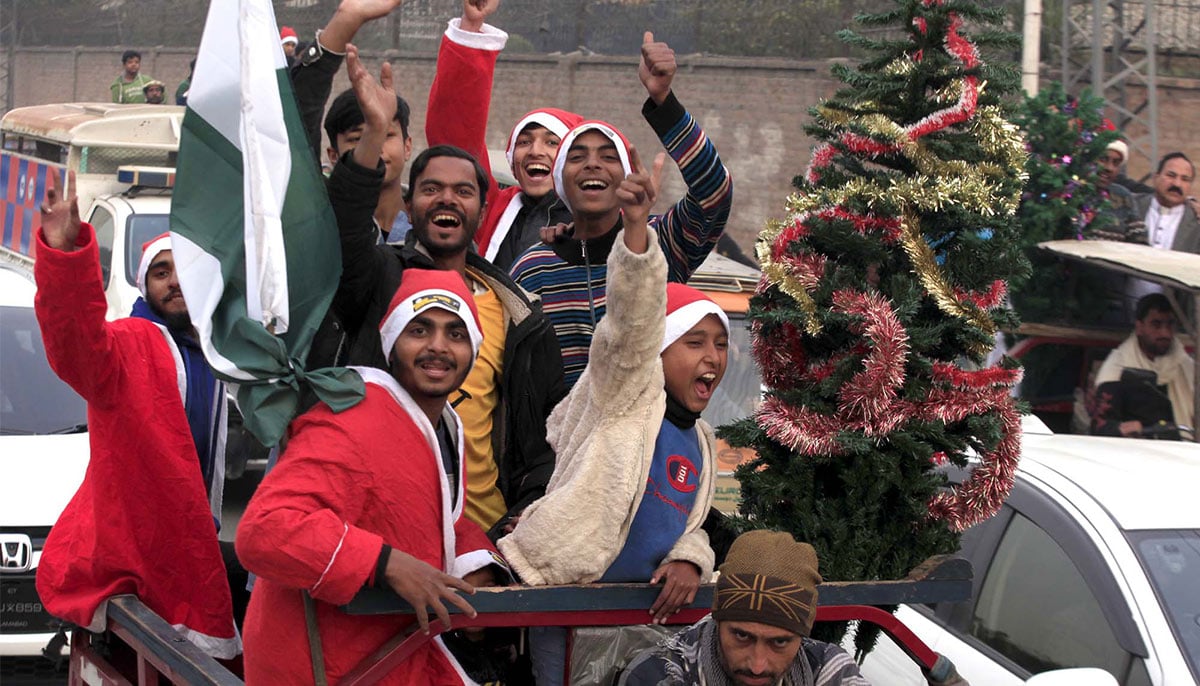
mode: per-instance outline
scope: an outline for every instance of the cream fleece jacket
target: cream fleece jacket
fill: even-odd
[[[576,385],[549,416],[547,438],[556,455],[556,465],[545,495],[526,508],[516,529],[496,544],[514,570],[527,585],[590,583],[601,577],[622,549],[644,493],[657,436],[665,414],[666,396],[660,350],[665,328],[666,263],[652,230],[646,254],[630,253],[619,234],[608,259],[607,312],[594,332],[588,365]],[[710,509],[715,487],[714,432],[702,419],[696,423],[703,460],[698,496],[683,534],[663,562],[682,560],[696,564],[704,581],[712,576],[715,555],[701,526]]]

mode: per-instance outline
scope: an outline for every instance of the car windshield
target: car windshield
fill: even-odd
[[[743,315],[729,314],[731,332],[728,351],[726,372],[701,416],[713,427],[718,427],[749,416],[757,409],[761,396],[761,382],[757,367],[751,354],[748,321]]]
[[[86,423],[86,402],[56,376],[48,364],[34,310],[29,307],[0,307],[0,421],[0,435],[66,433],[82,430]]]
[[[1200,682],[1200,581],[1200,530],[1129,531],[1128,535],[1164,609],[1176,638],[1195,679]]]
[[[128,217],[125,244],[126,280],[131,285],[136,287],[136,271],[139,266],[143,244],[169,230],[169,214],[135,214]]]

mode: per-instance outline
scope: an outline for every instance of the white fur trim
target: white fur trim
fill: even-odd
[[[517,138],[524,129],[531,124],[539,124],[561,138],[567,135],[570,130],[568,126],[555,116],[547,112],[536,111],[527,115],[516,124],[512,130],[506,151],[506,158],[510,166],[513,166],[514,150]]]
[[[623,168],[627,177],[632,173],[632,168],[628,150],[625,143],[617,132],[611,128],[599,123],[591,122],[572,129],[561,141],[555,159],[553,170],[554,185],[556,193],[568,210],[572,209],[564,191],[564,185],[562,175],[569,149],[574,140],[584,133],[597,130],[611,140],[615,145]]]
[[[523,206],[522,193],[516,193],[512,197],[499,219],[495,229],[490,238],[485,253],[485,259],[490,262],[494,261],[500,246],[510,230],[512,225]]]
[[[491,551],[486,549],[479,549],[458,555],[455,559],[450,574],[455,577],[462,578],[471,573],[487,567],[494,564],[500,564]]]
[[[1106,150],[1113,150],[1118,152],[1122,157],[1122,164],[1128,161],[1128,146],[1122,139],[1115,139],[1107,145]]]
[[[436,649],[440,651],[448,662],[464,685],[465,686],[481,686],[471,678],[467,673],[444,643],[442,638],[439,636],[432,639]]]
[[[666,323],[661,351],[665,351],[669,346],[689,331],[705,317],[711,314],[717,314],[728,336],[730,330],[730,326],[728,318],[724,311],[711,300],[701,299],[689,303],[666,315]]]
[[[294,36],[288,36],[281,39],[281,45],[291,44],[296,46],[298,43],[298,37]]]
[[[446,38],[455,43],[464,47],[473,49],[498,52],[504,49],[509,35],[502,30],[485,23],[479,33],[466,31],[461,29],[461,18],[454,18],[449,21],[448,27],[444,34]]]
[[[224,660],[230,660],[242,653],[242,641],[235,626],[233,627],[235,633],[233,637],[221,638],[210,636],[193,630],[182,624],[173,625],[173,627],[181,636],[211,657]]]
[[[137,287],[143,297],[146,297],[147,291],[146,283],[148,270],[152,262],[153,258],[163,251],[172,249],[171,241],[169,236],[164,236],[155,240],[144,250],[140,259],[137,275]]]
[[[470,337],[474,354],[477,355],[483,337],[470,306],[459,295],[445,289],[426,289],[413,294],[397,305],[395,309],[389,313],[380,328],[382,349],[385,359],[390,358],[393,346],[404,328],[417,314],[413,303],[423,298],[431,298],[427,303],[423,303],[421,309],[437,308],[455,314],[465,323]],[[459,306],[457,310],[444,300],[449,299]]]

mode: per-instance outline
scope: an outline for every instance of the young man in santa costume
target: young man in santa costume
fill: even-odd
[[[381,351],[388,359],[389,373],[374,367],[353,367],[367,384],[365,400],[338,415],[321,403],[292,423],[285,452],[254,495],[239,525],[236,550],[246,567],[258,575],[245,625],[247,683],[335,683],[388,640],[403,632],[408,623],[395,616],[349,616],[339,608],[365,586],[390,587],[416,608],[421,628],[427,632],[429,607],[447,624],[446,601],[475,616],[468,602],[455,593],[493,582],[494,551],[479,526],[463,517],[465,478],[462,425],[447,399],[466,379],[484,340],[475,304],[461,275],[452,271],[408,269],[379,327]],[[383,683],[457,684],[469,681],[440,639],[435,639],[391,672]],[[324,661],[312,659],[318,649]]]
[[[497,543],[520,580],[533,585],[602,582],[651,582],[665,585],[649,613],[660,623],[693,599],[699,584],[711,576],[715,557],[702,526],[711,505],[715,481],[715,435],[699,417],[722,378],[727,364],[728,320],[720,308],[700,292],[682,284],[667,283],[667,266],[663,251],[647,223],[663,161],[660,155],[651,178],[630,150],[632,170],[627,177],[615,179],[615,195],[624,211],[624,225],[608,253],[610,311],[591,339],[591,360],[581,379],[550,417],[548,436],[558,461],[545,496],[528,506],[513,532]],[[559,683],[566,659],[563,629],[531,629],[532,658],[539,686]]]
[[[34,305],[49,362],[54,371],[88,402],[89,464],[82,484],[59,518],[45,543],[37,573],[38,594],[49,613],[96,632],[106,629],[106,601],[114,595],[133,594],[204,651],[218,658],[231,658],[240,652],[241,642],[234,627],[230,591],[217,537],[224,479],[225,393],[201,354],[175,272],[168,233],[145,243],[136,277],[141,296],[128,317],[108,323],[95,230],[79,219],[73,171],[69,178],[71,195],[64,197],[58,171],[51,169],[50,189],[43,205],[34,272],[38,288]]]
[[[649,96],[641,112],[677,164],[689,191],[685,197],[655,223],[667,256],[671,280],[682,282],[699,266],[720,238],[729,215],[733,183],[715,148],[670,89],[677,68],[673,50],[646,32],[638,74]],[[519,187],[489,192],[488,212],[475,239],[480,253],[500,267],[514,271],[516,261],[526,249],[541,242],[540,228],[572,221],[571,212],[556,193],[550,170],[562,137],[584,118],[559,109],[534,109],[519,120],[509,135],[505,153]],[[431,88],[426,119],[426,138],[430,145],[452,144],[466,149],[484,164],[489,164],[485,140],[496,58],[508,39],[506,33],[484,22],[498,8],[499,0],[464,0],[462,18],[451,21],[440,46],[436,75]]]

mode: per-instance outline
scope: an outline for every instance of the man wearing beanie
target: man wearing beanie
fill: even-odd
[[[670,88],[677,68],[673,51],[664,43],[654,41],[651,33],[645,33],[639,76],[649,96],[641,112],[681,171],[689,191],[674,210],[652,221],[664,248],[672,281],[684,282],[710,252],[725,228],[732,197],[732,183],[713,145]],[[480,253],[500,267],[517,274],[517,261],[525,250],[540,243],[540,228],[575,220],[552,181],[551,167],[564,135],[584,118],[556,109],[534,109],[519,120],[508,137],[507,157],[520,189],[495,190],[488,198],[489,211],[475,240]],[[442,41],[427,110],[426,135],[430,145],[448,143],[465,148],[486,164],[487,155],[485,142],[495,63],[508,38],[507,33],[484,23],[500,4],[494,1],[464,0],[462,19],[451,21]],[[573,373],[568,369],[569,385],[582,369],[582,364]],[[602,269],[607,252],[593,259]]]
[[[536,585],[601,582],[662,582],[663,588],[649,613],[660,623],[692,599],[701,580],[711,577],[714,555],[702,525],[710,508],[715,482],[715,439],[711,428],[698,418],[725,372],[729,324],[718,306],[699,292],[681,284],[666,284],[666,261],[647,220],[655,196],[662,159],[656,164],[653,181],[631,150],[631,175],[616,180],[626,220],[607,260],[613,275],[609,292],[611,315],[601,322],[591,344],[591,362],[577,385],[548,419],[548,437],[559,458],[545,496],[528,506],[513,532],[497,544],[523,582]],[[531,657],[539,686],[560,683],[566,660],[565,630],[556,628],[531,629]]]
[[[378,328],[381,354],[388,360],[389,372],[372,367],[352,367],[366,382],[366,397],[358,404],[337,414],[321,403],[291,423],[286,450],[254,494],[239,525],[236,550],[246,567],[258,575],[245,625],[247,683],[335,683],[387,641],[402,633],[410,621],[394,616],[348,616],[340,608],[365,586],[389,587],[416,608],[421,629],[427,631],[428,607],[447,625],[446,601],[475,616],[468,602],[454,593],[493,583],[494,550],[478,526],[464,517],[463,425],[447,399],[460,386],[475,362],[484,339],[475,303],[461,276],[453,271],[407,269]],[[439,637],[402,662],[381,683],[463,684],[461,669]]]
[[[1097,211],[1097,217],[1091,222],[1104,227],[1093,237],[1112,240],[1129,240],[1144,241],[1144,226],[1138,224],[1134,235],[1130,235],[1130,223],[1140,220],[1133,207],[1133,195],[1127,188],[1116,182],[1128,158],[1128,145],[1124,140],[1118,139],[1109,143],[1103,155],[1098,159],[1097,186],[1108,203]]]
[[[821,582],[816,553],[810,544],[797,542],[787,533],[757,529],[737,537],[720,569],[711,615],[634,658],[619,681],[624,686],[656,686],[660,684],[736,684],[740,686],[763,686],[779,684],[783,686],[864,686],[868,684],[850,656],[839,647],[809,638],[817,608],[817,587]]]
[[[107,322],[96,231],[79,218],[72,171],[69,198],[61,196],[62,180],[53,167],[42,209],[34,271],[37,284],[35,309],[49,363],[56,373],[88,402],[87,425],[67,431],[87,431],[90,456],[84,480],[50,532],[37,571],[37,593],[50,614],[96,632],[107,627],[105,604],[112,595],[133,594],[209,655],[227,659],[241,652],[217,531],[222,502],[226,408],[224,385],[217,381],[199,349],[174,267],[170,236],[165,233],[145,243],[135,277],[141,294],[128,317]]]

